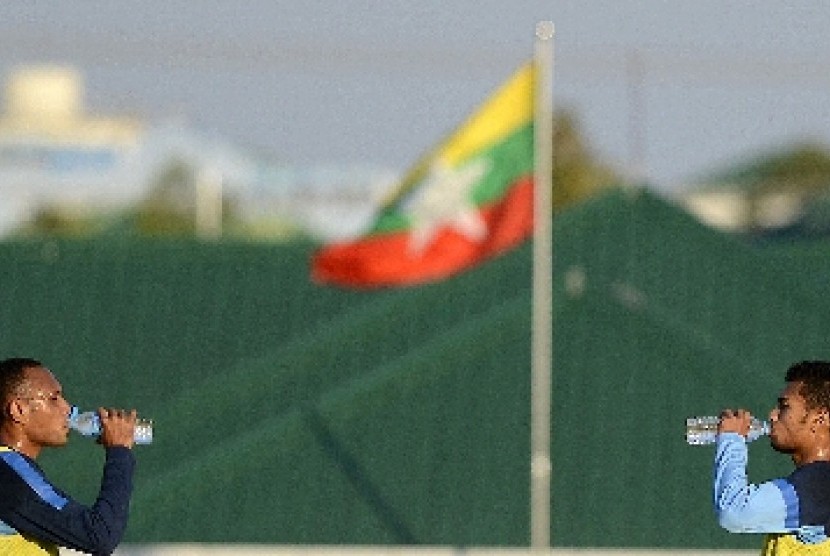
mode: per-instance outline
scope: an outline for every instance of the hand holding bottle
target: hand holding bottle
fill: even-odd
[[[101,433],[99,441],[105,447],[121,446],[129,448],[132,448],[135,442],[135,431],[137,415],[136,410],[127,411],[123,410],[106,408],[98,408],[98,414],[101,425]]]
[[[746,438],[749,434],[753,417],[747,410],[739,409],[734,411],[730,409],[724,409],[720,414],[720,422],[718,426],[718,434],[732,432],[737,433]]]
[[[68,424],[70,428],[85,436],[97,438],[99,443],[106,445],[121,445],[130,447],[134,444],[144,445],[153,443],[153,420],[144,418],[137,418],[135,410],[128,412],[120,410],[101,408],[97,411],[87,411],[81,412],[77,406],[73,406],[68,417]],[[105,439],[100,438],[102,434],[102,424],[104,420],[110,421],[110,430]],[[122,435],[127,434],[127,430],[131,431],[132,437],[130,441],[124,442]]]
[[[728,432],[735,432],[744,436],[748,443],[770,433],[770,426],[768,422],[752,417],[750,413],[745,411],[739,415],[729,410],[725,410],[718,416],[691,417],[686,419],[686,442],[690,445],[706,445],[715,443],[718,434]]]

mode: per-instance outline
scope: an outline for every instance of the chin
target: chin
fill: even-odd
[[[66,435],[61,438],[56,438],[52,443],[51,441],[50,446],[55,447],[60,447],[65,446],[68,442],[68,435]]]
[[[780,453],[788,454],[793,452],[793,449],[784,445],[783,445],[778,442],[772,437],[770,440],[770,446],[776,451]]]

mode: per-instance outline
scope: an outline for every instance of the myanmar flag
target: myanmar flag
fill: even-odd
[[[383,206],[371,230],[359,239],[331,244],[323,247],[312,258],[312,278],[317,282],[360,288],[408,285],[440,280],[515,247],[532,233],[533,165],[533,66],[529,62],[497,90],[455,131],[415,165]]]

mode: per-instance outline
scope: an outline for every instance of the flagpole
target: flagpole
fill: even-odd
[[[552,468],[550,451],[552,359],[552,179],[553,145],[553,48],[554,26],[550,20],[537,23],[534,54],[534,227],[532,288],[531,377],[530,540],[531,550],[550,550],[551,476]]]

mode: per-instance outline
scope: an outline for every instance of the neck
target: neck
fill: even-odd
[[[2,426],[0,429],[0,443],[8,447],[33,459],[36,459],[40,451],[39,447],[31,443],[24,437],[16,433],[16,431],[6,426]]]
[[[830,461],[830,442],[814,446],[802,452],[796,452],[791,456],[796,467],[798,467],[812,463],[826,461]]]

